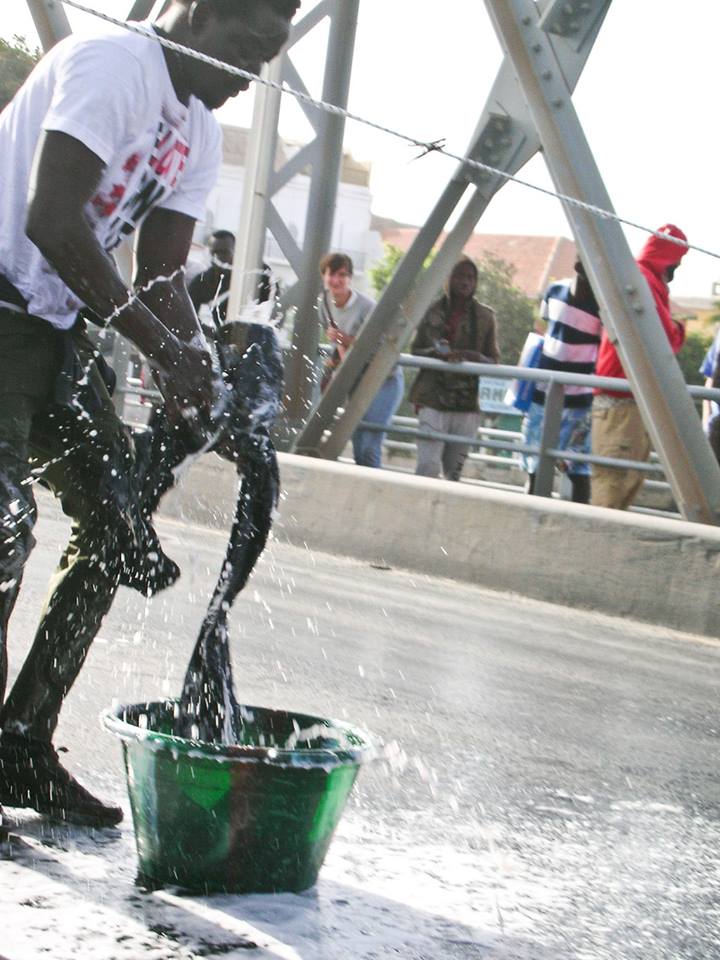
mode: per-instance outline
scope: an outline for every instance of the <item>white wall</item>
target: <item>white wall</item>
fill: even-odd
[[[372,197],[369,188],[354,184],[340,183],[338,192],[336,214],[330,247],[348,253],[355,263],[356,287],[363,292],[370,288],[364,272],[382,255],[382,245],[376,232],[370,230]],[[227,229],[237,233],[240,217],[245,171],[243,167],[223,163],[217,184],[211,192],[207,202],[208,214],[205,222],[196,229],[191,261],[201,263],[204,256],[202,245],[208,234],[217,229]],[[310,177],[301,174],[296,176],[274,196],[275,206],[297,242],[301,244],[304,234],[310,185]],[[283,284],[294,283],[294,274],[274,239],[269,239],[266,259]]]

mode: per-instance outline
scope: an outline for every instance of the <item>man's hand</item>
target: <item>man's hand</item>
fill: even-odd
[[[434,351],[434,357],[443,361],[456,363],[464,360],[463,351],[454,350],[447,339],[443,338],[436,341]]]
[[[173,336],[173,342],[167,352],[167,356],[162,365],[157,367],[156,381],[165,401],[169,418],[174,424],[183,421],[207,423],[213,402],[213,390],[210,354],[194,345],[182,343]]]
[[[328,339],[346,349],[350,347],[354,343],[355,337],[345,333],[337,328],[330,326],[327,330]]]

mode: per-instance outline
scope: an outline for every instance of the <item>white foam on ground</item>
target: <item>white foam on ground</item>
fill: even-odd
[[[0,864],[0,914],[3,918],[0,949],[7,960],[33,960],[50,956],[55,960],[127,960],[141,957],[145,960],[189,959],[204,956],[275,958],[285,960],[326,960],[398,957],[470,957],[497,958],[540,957],[528,935],[532,918],[516,909],[523,883],[515,873],[512,858],[485,845],[485,850],[458,850],[440,843],[417,843],[412,821],[402,831],[392,831],[351,814],[340,826],[316,888],[300,894],[195,897],[172,891],[143,892],[134,886],[135,857],[133,832],[126,823],[120,831],[87,831],[50,825],[29,813],[16,821],[19,840],[11,843],[11,858]],[[532,899],[536,906],[543,900],[542,891],[535,890]]]

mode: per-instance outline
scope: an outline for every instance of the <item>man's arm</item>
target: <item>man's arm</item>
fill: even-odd
[[[204,271],[194,276],[190,282],[186,284],[190,299],[196,312],[199,312],[201,306],[209,301],[206,295],[204,275]]]
[[[100,246],[84,212],[101,179],[103,164],[99,157],[72,136],[48,130],[42,137],[36,153],[29,194],[26,230],[28,236],[71,290],[100,318],[106,318],[129,301],[130,294],[111,259]],[[208,356],[196,348],[183,347],[178,338],[140,300],[135,300],[113,317],[113,326],[133,343],[164,374],[164,390],[182,406],[207,406],[212,401]]]
[[[137,263],[134,285],[142,301],[163,324],[184,343],[196,342],[205,343],[193,301],[186,285],[182,270],[185,266],[191,245],[195,222],[192,218],[178,212],[162,209],[155,209],[146,218],[139,231],[136,257]],[[173,279],[152,282],[165,277]]]

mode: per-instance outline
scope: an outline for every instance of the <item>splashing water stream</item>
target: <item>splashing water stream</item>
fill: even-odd
[[[223,564],[191,657],[181,694],[175,732],[180,737],[212,743],[238,744],[241,736],[241,716],[233,685],[227,627],[228,614],[237,594],[241,591],[266,543],[279,493],[277,458],[269,433],[280,405],[282,384],[282,358],[275,329],[255,310],[250,322],[241,321],[223,326],[217,335],[216,400],[210,420],[199,434],[196,425],[172,428],[163,410],[156,412],[149,432],[138,439],[138,475],[143,511],[151,517],[163,493],[175,483],[178,471],[203,452],[214,451],[234,462],[241,479],[233,523]]]

